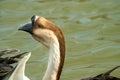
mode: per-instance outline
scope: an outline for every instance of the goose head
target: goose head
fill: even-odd
[[[52,43],[52,40],[53,42],[55,37],[59,38],[63,37],[61,36],[62,32],[61,31],[57,26],[46,19],[40,16],[32,16],[31,18],[31,22],[24,25],[19,28],[19,30],[25,31],[31,34],[36,40],[40,42],[44,45],[49,48],[51,43]]]

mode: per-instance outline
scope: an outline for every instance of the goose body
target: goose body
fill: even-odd
[[[49,50],[49,55],[48,64],[45,74],[43,78],[43,80],[59,80],[60,78],[60,77],[62,70],[64,62],[65,54],[65,42],[64,37],[61,30],[57,26],[46,19],[42,17],[38,16],[33,16],[31,19],[31,23],[28,23],[19,28],[19,30],[22,30],[27,32],[31,34],[33,38],[41,43],[46,46]]]
[[[26,54],[18,63],[14,70],[10,75],[9,79],[7,80],[31,80],[26,76],[25,75],[25,67],[26,63],[30,57],[31,55],[30,51],[29,53],[26,53]]]
[[[25,76],[25,67],[26,63],[28,60],[31,54],[30,52],[28,53],[23,53],[15,55],[11,57],[2,57],[3,55],[12,54],[18,52],[18,50],[12,49],[13,50],[8,50],[0,51],[0,80],[31,80]]]

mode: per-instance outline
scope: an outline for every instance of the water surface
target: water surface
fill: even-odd
[[[65,65],[61,76],[61,80],[78,80],[85,77],[94,76],[98,74],[106,71],[114,67],[115,66],[120,65],[120,0],[47,0],[49,1],[41,0],[0,0],[0,50],[17,48],[21,50],[21,52],[24,52],[28,51],[32,52],[32,55],[27,64],[26,69],[26,75],[32,80],[41,80],[45,72],[45,70],[47,65],[48,53],[47,55],[48,49],[46,48],[40,44],[36,41],[27,33],[18,31],[18,27],[23,24],[30,21],[30,17],[33,15],[37,15],[42,16],[46,18],[54,23],[60,27],[64,33],[66,40],[66,44],[67,48]],[[120,68],[112,73],[113,76],[120,77]]]

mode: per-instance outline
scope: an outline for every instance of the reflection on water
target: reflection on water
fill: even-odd
[[[33,15],[39,15],[44,17],[61,27],[65,35],[67,48],[66,60],[62,75],[61,76],[61,80],[79,80],[80,78],[92,76],[106,71],[117,65],[119,65],[120,59],[120,5],[120,0],[51,0],[47,1],[43,0],[25,0],[27,1],[21,0],[0,0],[0,50],[2,50],[8,48],[17,48],[21,50],[21,52],[27,51],[31,51],[32,55],[27,65],[26,72],[27,75],[33,80],[40,80],[44,74],[46,68],[48,55],[47,52],[47,48],[44,47],[33,39],[28,33],[20,32],[17,30],[19,26],[29,21],[30,21],[30,17]],[[115,71],[114,71],[112,75],[119,77],[120,77],[120,71],[119,69]]]

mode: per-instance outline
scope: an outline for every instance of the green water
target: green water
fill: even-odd
[[[29,22],[32,15],[37,15],[42,16],[46,18],[54,23],[60,27],[64,33],[66,40],[66,44],[67,48],[65,65],[61,76],[61,80],[78,80],[85,77],[94,76],[98,74],[106,71],[114,67],[115,66],[120,65],[120,0],[0,0],[0,50],[8,49],[12,49],[16,48],[21,50],[21,52],[25,52],[28,51],[32,52],[32,55],[27,64],[26,69],[26,75],[32,80],[41,80],[45,72],[45,70],[47,65],[48,53],[47,55],[48,49],[46,48],[40,44],[31,37],[32,36],[27,33],[23,32],[21,32],[17,30],[19,26],[27,22]],[[111,75],[118,77],[120,77],[120,69],[114,71]]]

